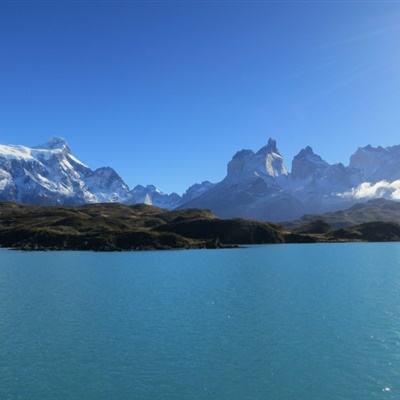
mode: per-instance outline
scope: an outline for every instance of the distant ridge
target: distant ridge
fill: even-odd
[[[291,229],[296,229],[300,227],[303,229],[307,226],[316,225],[321,226],[320,222],[327,224],[331,228],[337,229],[340,228],[347,228],[356,225],[374,222],[388,222],[400,224],[400,202],[392,201],[384,199],[374,199],[366,202],[356,204],[347,209],[338,211],[315,215],[304,215],[301,219],[284,223],[284,225]]]

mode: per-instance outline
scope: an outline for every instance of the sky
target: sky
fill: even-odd
[[[236,151],[245,148],[256,150],[265,145],[269,137],[274,137],[289,169],[293,156],[308,144],[328,162],[347,162],[355,148],[368,144],[386,146],[400,143],[400,2],[378,1],[205,1],[111,1],[56,1],[1,1],[0,6],[0,143],[34,145],[45,142],[52,136],[65,137],[76,156],[91,167],[112,166],[132,188],[137,184],[153,184],[166,192],[182,192],[193,183],[205,180],[218,181],[224,177],[227,163]]]

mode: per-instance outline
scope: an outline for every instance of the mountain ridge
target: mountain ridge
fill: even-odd
[[[244,150],[237,151],[227,165],[226,175],[220,182],[214,183],[207,181],[191,185],[182,196],[176,193],[165,194],[153,185],[136,185],[132,190],[112,167],[101,167],[94,170],[74,156],[67,142],[62,138],[54,137],[43,145],[31,147],[16,145],[0,145],[0,200],[21,202],[31,204],[51,204],[55,205],[112,202],[127,204],[143,203],[168,209],[209,208],[219,216],[225,218],[239,217],[263,220],[280,221],[298,218],[305,214],[317,214],[346,208],[357,202],[375,198],[400,199],[400,146],[378,147],[367,146],[358,148],[351,156],[348,166],[341,163],[329,164],[309,146],[301,149],[292,161],[290,171],[286,166],[275,140],[271,138],[258,151]]]

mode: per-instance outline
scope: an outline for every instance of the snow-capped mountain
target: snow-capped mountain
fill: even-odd
[[[400,145],[392,146],[384,148],[380,146],[376,147],[370,145],[360,148],[350,157],[350,166],[357,169],[361,172],[363,181],[372,182],[376,182],[381,180],[394,181],[400,179]]]
[[[116,172],[115,170],[109,167],[101,167],[86,176],[84,181],[87,188],[90,192],[94,194],[96,202],[129,202],[130,200],[129,187]]]
[[[115,171],[110,168],[101,168],[93,171],[73,155],[65,140],[58,138],[53,138],[46,144],[31,148],[25,146],[11,145],[0,145],[0,199],[37,204],[73,204],[110,201],[126,201],[130,190]]]
[[[104,167],[93,170],[74,156],[65,140],[53,137],[47,144],[34,147],[11,145],[0,145],[0,200],[39,204],[77,204],[99,202],[119,202],[128,204],[143,203],[169,209],[182,208],[208,208],[221,217],[242,217],[275,221],[287,220],[299,217],[306,213],[318,213],[345,208],[356,202],[381,197],[400,201],[400,145],[385,148],[368,146],[360,148],[351,156],[349,165],[328,163],[309,146],[301,150],[294,158],[289,172],[275,140],[269,139],[266,146],[255,152],[251,150],[239,150],[228,163],[226,177],[216,184],[206,181],[192,185],[183,195],[163,193],[153,185],[137,185],[131,190],[119,175],[111,167]]]
[[[172,209],[178,207],[182,202],[182,197],[175,193],[169,194],[163,193],[153,185],[143,186],[139,185],[131,190],[115,170],[109,167],[103,167],[93,170],[75,157],[64,139],[55,137],[43,145],[32,147],[17,145],[0,145],[0,201],[15,201],[34,204],[76,204],[102,202],[118,202],[130,204],[143,203],[154,205],[163,208]],[[184,195],[185,199],[193,199],[206,191],[212,184],[208,182],[191,186]]]
[[[153,205],[162,208],[173,209],[179,206],[181,202],[181,198],[177,193],[166,194],[162,192],[153,185],[147,185],[146,187],[141,185],[136,185],[130,192],[130,203],[141,203],[149,205]]]
[[[317,179],[323,175],[329,167],[329,164],[318,155],[314,153],[312,148],[308,146],[301,150],[294,158],[292,162],[292,166],[291,173],[293,179],[301,181],[312,181]]]
[[[228,164],[227,171],[227,178],[231,182],[238,182],[256,177],[260,178],[267,182],[272,182],[276,178],[283,176],[287,176],[288,172],[284,164],[282,156],[277,148],[276,141],[270,138],[266,146],[263,147],[255,153],[251,150],[242,150],[236,153]]]
[[[324,160],[308,146],[301,150],[293,159],[291,173],[286,169],[282,154],[278,151],[275,139],[269,139],[268,144],[256,152],[249,150],[242,150],[236,153],[228,164],[226,177],[201,196],[183,203],[180,208],[194,207],[211,209],[218,215],[225,217],[245,217],[276,221],[292,219],[307,213],[318,213],[345,208],[356,202],[377,197],[384,197],[392,199],[400,199],[400,145],[386,148],[368,146],[359,149],[351,157],[349,167],[341,163],[330,164]]]
[[[216,185],[208,181],[204,181],[201,183],[197,183],[189,187],[186,191],[182,196],[181,201],[182,204],[190,201],[200,196]]]
[[[228,164],[226,177],[220,182],[214,185],[198,197],[182,204],[179,208],[209,208],[220,217],[242,217],[269,220],[277,220],[295,217],[302,213],[302,204],[283,187],[288,179],[288,172],[284,164],[284,160],[277,147],[275,140],[269,139],[267,145],[256,152],[249,150],[242,150],[236,153]]]

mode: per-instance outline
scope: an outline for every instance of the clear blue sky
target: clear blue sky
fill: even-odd
[[[243,148],[259,149],[270,135],[276,139],[289,167],[292,157],[308,143],[329,162],[347,162],[350,154],[357,147],[368,143],[386,145],[400,143],[400,2],[338,2],[246,2],[242,1],[156,2],[19,2],[0,3],[0,142],[33,145],[43,142],[52,135],[65,136],[77,156],[92,167],[107,165],[114,167],[130,186],[152,183],[164,190],[181,192],[192,183],[207,179],[215,181],[224,177],[227,162],[236,150]]]

